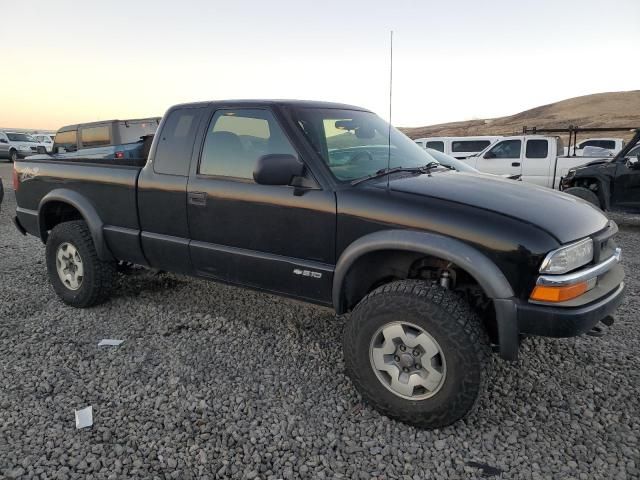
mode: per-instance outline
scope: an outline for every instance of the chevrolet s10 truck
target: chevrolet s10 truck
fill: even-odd
[[[16,226],[46,243],[46,263],[52,287],[63,301],[76,307],[90,307],[108,299],[118,262],[125,262],[247,287],[323,305],[345,315],[344,356],[347,371],[363,399],[387,416],[425,428],[443,427],[465,416],[473,407],[487,379],[486,367],[494,350],[506,359],[516,359],[521,338],[526,335],[565,337],[584,333],[603,320],[609,323],[625,289],[619,251],[614,242],[617,226],[590,204],[578,198],[538,186],[444,168],[421,147],[369,111],[352,106],[322,102],[246,100],[185,104],[170,108],[159,125],[144,167],[86,158],[20,160],[15,163],[13,179],[17,202]]]

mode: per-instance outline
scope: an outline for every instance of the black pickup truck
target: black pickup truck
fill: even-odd
[[[341,104],[293,101],[225,101],[181,105],[170,108],[161,122],[144,168],[95,159],[21,160],[13,166],[17,205],[16,228],[40,238],[46,245],[46,262],[52,287],[66,304],[85,308],[108,299],[118,262],[123,261],[261,290],[333,307],[338,314],[348,313],[343,341],[346,369],[363,398],[386,415],[425,428],[442,427],[463,417],[473,406],[486,379],[486,365],[493,350],[506,359],[516,359],[522,335],[565,337],[585,333],[602,320],[608,323],[625,290],[619,250],[612,239],[618,227],[588,202],[559,192],[489,176],[452,171],[439,165],[427,152],[368,110]]]

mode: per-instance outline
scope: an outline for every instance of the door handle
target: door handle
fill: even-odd
[[[510,164],[514,167],[518,167],[522,165],[521,164],[520,162],[512,162],[512,164]]]
[[[189,192],[188,195],[188,201],[191,205],[198,206],[206,206],[207,194],[206,192]]]

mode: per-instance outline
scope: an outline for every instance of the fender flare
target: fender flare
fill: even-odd
[[[343,287],[345,279],[350,269],[361,256],[377,250],[399,250],[416,252],[444,259],[452,262],[469,273],[482,287],[490,299],[508,299],[514,297],[513,289],[500,269],[485,255],[471,246],[458,240],[434,233],[405,230],[386,230],[372,233],[364,236],[355,241],[344,250],[337,263],[334,274],[332,299],[335,310],[340,314],[345,313],[346,309],[343,296]]]
[[[41,213],[43,209],[48,203],[55,202],[65,203],[70,205],[80,212],[80,214],[87,224],[91,234],[98,257],[102,260],[112,260],[113,257],[104,240],[103,231],[103,223],[94,206],[86,197],[74,191],[67,189],[54,189],[43,197],[40,202],[38,208],[38,221],[41,240],[46,243],[48,235],[45,225],[45,218]]]

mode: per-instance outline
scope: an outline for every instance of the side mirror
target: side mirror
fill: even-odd
[[[264,185],[290,185],[294,178],[302,176],[304,172],[304,164],[299,161],[295,156],[287,154],[270,154],[259,157],[253,173],[253,176],[256,183]]]

